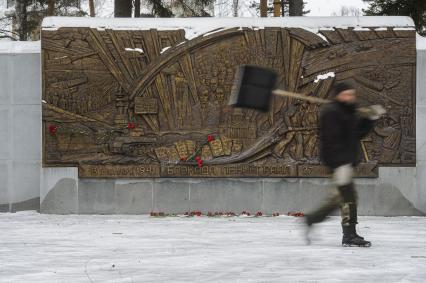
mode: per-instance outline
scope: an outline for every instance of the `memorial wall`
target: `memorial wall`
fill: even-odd
[[[265,22],[263,27],[241,25],[238,21],[225,28],[220,28],[189,38],[185,28],[153,26],[151,20],[141,20],[139,29],[110,21],[103,23],[110,26],[81,26],[83,19],[73,27],[71,22],[62,27],[59,19],[57,28],[44,28],[42,32],[43,114],[43,167],[78,167],[79,177],[90,178],[201,177],[323,177],[328,175],[327,169],[320,164],[318,153],[318,105],[290,98],[275,97],[270,113],[262,113],[252,110],[233,108],[227,105],[238,65],[249,64],[272,68],[278,73],[278,88],[322,98],[328,98],[333,81],[351,80],[358,90],[361,105],[381,104],[388,110],[387,115],[378,122],[373,132],[361,142],[362,162],[357,169],[358,177],[376,177],[379,166],[416,166],[415,114],[416,33],[413,29],[389,25],[385,26],[324,27],[313,31],[302,27],[279,26],[277,21]],[[171,19],[181,24],[185,27],[185,19]],[[187,25],[196,25],[196,19],[191,19]]]
[[[378,122],[374,130],[361,144],[362,160],[356,181],[360,199],[359,215],[424,215],[426,211],[426,110],[426,40],[417,35],[417,44],[412,19],[405,17],[346,17],[316,18],[304,17],[278,19],[138,19],[46,18],[43,24],[43,42],[33,43],[0,43],[0,181],[0,211],[39,210],[43,213],[142,214],[153,212],[182,213],[190,211],[213,212],[262,212],[266,214],[308,211],[317,205],[318,200],[327,196],[331,185],[325,169],[319,164],[317,132],[318,105],[276,97],[271,112],[265,113],[229,108],[227,103],[237,64],[254,64],[275,69],[280,74],[278,87],[328,99],[331,83],[348,78],[359,88],[361,104],[383,104],[389,113]]]

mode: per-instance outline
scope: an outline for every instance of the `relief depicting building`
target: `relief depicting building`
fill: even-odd
[[[272,111],[264,113],[243,109],[233,109],[227,105],[237,67],[242,64],[252,64],[275,69],[279,75],[278,87],[327,99],[333,80],[351,79],[357,87],[362,105],[383,104],[388,110],[388,114],[378,122],[373,132],[362,143],[363,161],[358,170],[359,176],[376,176],[378,166],[415,166],[415,30],[398,28],[326,29],[316,34],[301,28],[272,27],[260,28],[239,27],[220,30],[186,40],[184,29],[117,30],[83,27],[63,27],[56,30],[45,29],[42,33],[43,81],[44,166],[78,166],[80,177],[222,177],[243,176],[275,177],[298,176],[305,177],[326,176],[328,172],[320,164],[318,156],[318,105],[287,98],[274,98]],[[333,71],[336,77],[318,81],[316,76]]]

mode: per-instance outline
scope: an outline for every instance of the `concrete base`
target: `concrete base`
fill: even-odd
[[[0,212],[16,212],[21,211],[34,210],[39,211],[40,209],[40,199],[41,198],[37,197],[24,201],[7,204],[0,204]]]
[[[239,213],[246,211],[253,213],[260,211],[266,214],[277,212],[285,214],[291,211],[300,211],[307,212],[317,207],[328,195],[333,188],[329,180],[316,178],[296,179],[298,178],[268,179],[253,178],[247,179],[186,179],[182,178],[168,179],[78,179],[76,168],[49,168],[44,170],[44,185],[51,184],[41,202],[41,212],[59,214],[77,213],[82,214],[146,214],[151,212],[178,213],[184,213],[189,211],[214,212],[232,212]],[[359,215],[393,216],[412,215],[425,215],[425,213],[417,209],[414,205],[415,198],[408,189],[414,186],[413,182],[416,168],[380,168],[379,179],[356,179],[359,196]],[[61,172],[65,176],[61,179]]]

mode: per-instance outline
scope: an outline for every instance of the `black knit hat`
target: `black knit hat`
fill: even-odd
[[[333,92],[332,93],[333,97],[337,96],[340,92],[347,90],[355,89],[355,87],[347,81],[344,81],[334,84],[333,88]]]

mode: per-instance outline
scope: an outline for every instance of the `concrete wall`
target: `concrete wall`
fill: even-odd
[[[35,48],[14,49],[12,44],[0,43],[0,211],[15,211],[33,209],[39,209],[41,154],[41,92],[40,53]],[[30,43],[30,47],[37,47],[40,43]]]
[[[417,166],[416,179],[416,194],[413,193],[415,206],[425,212],[426,212],[426,38],[422,38],[418,35],[417,42],[418,49],[417,52],[417,58],[416,101],[416,155],[417,161],[416,168]]]
[[[65,214],[69,213],[130,214],[148,213],[152,211],[171,213],[181,213],[191,210],[199,210],[203,212],[226,211],[240,212],[244,210],[252,212],[261,211],[265,213],[297,211],[308,211],[317,205],[321,199],[326,197],[331,187],[328,179],[261,179],[257,178],[243,179],[78,179],[77,168],[41,168],[41,135],[40,54],[22,51],[0,54],[0,211],[12,211],[40,208],[41,212]],[[357,179],[360,202],[360,215],[426,215],[426,123],[426,49],[418,51],[417,76],[417,168],[380,168],[378,179]]]
[[[189,211],[214,212],[226,212],[231,211],[237,213],[248,210],[252,213],[259,211],[270,214],[275,212],[286,213],[290,211],[309,211],[318,205],[321,199],[326,198],[332,187],[329,180],[316,178],[298,179],[294,178],[264,179],[257,178],[239,179],[188,179],[184,178],[168,179],[78,179],[76,168],[46,168],[44,170],[42,188],[48,189],[41,193],[41,212],[46,213],[117,214],[142,214],[151,212],[182,213]],[[357,179],[360,201],[359,215],[423,215],[402,192],[407,188],[415,188],[415,168],[380,168],[379,179]]]

